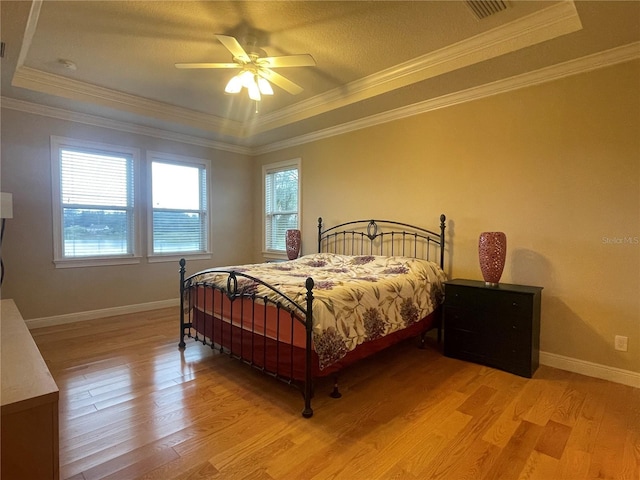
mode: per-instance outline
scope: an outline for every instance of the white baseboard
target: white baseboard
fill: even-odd
[[[599,364],[547,352],[541,351],[539,359],[541,364],[560,369],[635,387],[640,389],[640,373]],[[27,327],[33,329],[107,317],[134,313],[170,307],[179,306],[179,298],[167,300],[96,310],[25,320]]]
[[[540,351],[540,363],[544,365],[588,376],[602,379],[638,388],[640,388],[640,373],[599,364],[546,352]]]
[[[33,329],[70,323],[108,317],[112,316],[128,314],[170,307],[179,305],[179,298],[174,299],[123,306],[61,315],[55,316],[37,318],[25,320],[26,325],[30,330]]]

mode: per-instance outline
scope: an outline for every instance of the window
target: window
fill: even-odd
[[[286,252],[285,239],[285,232],[289,229],[298,229],[300,224],[299,212],[300,208],[300,159],[263,166],[264,186],[264,207],[265,213],[264,248],[266,253],[282,253]]]
[[[51,137],[52,160],[54,240],[54,260],[58,266],[64,266],[64,262],[88,265],[92,264],[129,263],[125,260],[133,261],[137,253],[136,243],[137,225],[135,211],[135,192],[136,172],[139,155],[138,150],[83,141]]]
[[[149,255],[159,255],[193,253],[205,253],[209,251],[208,236],[209,227],[207,191],[208,163],[204,161],[153,152],[149,152],[151,188],[151,207]]]
[[[137,149],[51,136],[51,144],[54,240],[54,262],[58,268],[139,263],[141,245],[147,244],[147,254],[150,262],[171,261],[178,257],[209,258],[209,224],[208,191],[209,161],[147,151],[147,183],[139,182],[141,152]],[[147,230],[140,228],[142,215],[147,215]]]

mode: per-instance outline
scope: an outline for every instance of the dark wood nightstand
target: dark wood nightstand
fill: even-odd
[[[456,279],[445,283],[444,320],[444,355],[475,362],[507,371],[525,377],[531,377],[539,366],[539,344],[541,297],[542,287],[505,284],[500,284],[496,287],[486,286],[483,281]]]

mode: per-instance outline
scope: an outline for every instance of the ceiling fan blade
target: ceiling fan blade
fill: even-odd
[[[258,74],[272,83],[276,85],[291,94],[296,95],[302,92],[303,88],[279,74],[267,68],[262,68],[258,70]]]
[[[241,68],[241,65],[234,63],[176,63],[175,67],[179,69],[224,69]]]
[[[236,58],[244,62],[250,62],[250,58],[244,49],[237,40],[233,37],[225,35],[215,34],[216,38],[230,51],[234,58]]]
[[[316,66],[316,62],[312,56],[308,54],[300,54],[298,55],[292,55],[260,58],[257,63],[266,67],[271,68],[294,67]]]

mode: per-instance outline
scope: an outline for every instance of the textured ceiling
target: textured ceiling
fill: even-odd
[[[571,73],[570,62],[601,55],[607,64],[640,57],[640,1],[540,2],[506,1],[506,10],[479,20],[464,1],[254,1],[179,1],[5,1],[0,2],[5,57],[2,61],[2,101],[9,108],[51,107],[56,112],[73,112],[110,120],[194,137],[226,147],[257,152],[326,131],[384,121],[395,113],[399,116],[491,93],[525,75],[528,84]],[[251,32],[269,56],[310,53],[318,66],[281,69],[277,71],[305,89],[297,96],[275,87],[275,95],[260,102],[258,111],[245,94],[227,95],[222,91],[233,70],[178,70],[173,65],[178,62],[231,62],[231,55],[213,35],[225,34],[242,38]],[[597,68],[598,56],[590,63],[580,69]],[[77,69],[66,68],[62,60],[72,61]]]

